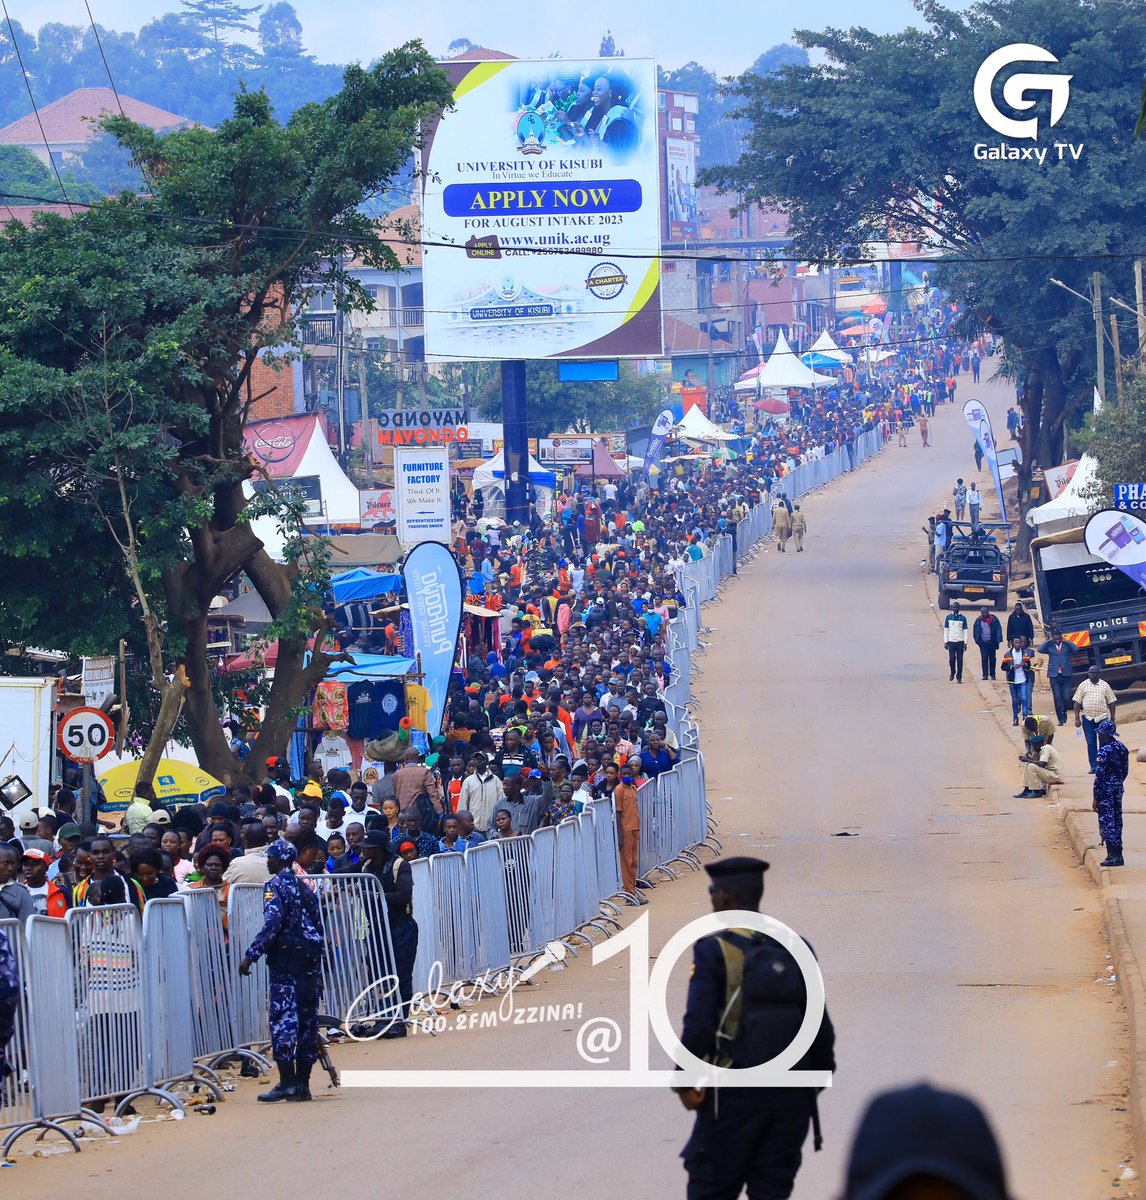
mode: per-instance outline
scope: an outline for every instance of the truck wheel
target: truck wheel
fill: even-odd
[[[995,608],[997,612],[1003,612],[1007,610],[1008,606],[1008,593],[1005,589],[996,599]]]
[[[939,590],[937,599],[938,607],[942,610],[949,610],[950,606],[950,598],[948,594],[941,589]]]

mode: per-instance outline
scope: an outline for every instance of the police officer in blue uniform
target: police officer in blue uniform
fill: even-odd
[[[799,970],[790,954],[762,934],[747,930],[729,930],[696,941],[681,1042],[693,1055],[717,1065],[744,1068],[770,1060],[792,1040],[802,1019],[807,1000]],[[784,1200],[791,1195],[809,1125],[816,1125],[816,1149],[820,1148],[815,1088],[705,1088],[674,1088],[686,1108],[697,1113],[693,1132],[681,1154],[689,1177],[687,1200],[736,1200],[746,1187],[749,1200]],[[751,857],[732,857],[706,865],[713,911],[759,911],[768,863]],[[788,1005],[757,1002],[749,985],[750,959],[759,963],[758,952],[777,962],[777,976],[789,980]],[[834,1070],[834,1032],[826,1010],[817,1038],[795,1069]],[[748,1028],[769,1030],[771,1021],[779,1041],[777,1048],[754,1054],[739,1032]]]
[[[1098,747],[1093,788],[1093,808],[1098,815],[1100,835],[1107,848],[1107,858],[1100,864],[1104,867],[1124,866],[1122,838],[1123,834],[1123,800],[1124,782],[1128,773],[1128,749],[1118,738],[1115,724],[1108,718],[1099,722],[1096,728]]]
[[[309,1078],[318,1054],[318,1010],[322,987],[321,964],[324,938],[318,901],[314,891],[290,869],[297,856],[295,846],[281,838],[271,844],[266,855],[270,876],[264,892],[265,925],[248,948],[238,971],[246,976],[259,958],[266,954],[269,980],[268,998],[272,1053],[279,1070],[279,1083],[257,1097],[260,1102],[310,1101]]]

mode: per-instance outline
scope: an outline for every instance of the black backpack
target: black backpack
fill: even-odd
[[[764,1064],[779,1055],[792,1043],[802,1023],[808,1000],[803,977],[793,955],[776,941],[760,933],[728,931],[717,936],[725,962],[727,986],[725,1007],[717,1034],[717,1052],[720,1059],[728,1059],[737,1069]],[[792,1069],[799,1070],[834,1070],[834,1032],[826,1010],[819,1031],[811,1047]]]

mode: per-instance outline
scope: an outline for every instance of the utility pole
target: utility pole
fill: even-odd
[[[358,359],[358,375],[360,407],[363,435],[363,445],[365,449],[365,469],[368,487],[373,487],[373,457],[375,441],[373,435],[373,423],[370,417],[367,396],[367,375],[365,338],[361,330],[357,336]]]
[[[1096,337],[1097,378],[1096,382],[1100,403],[1104,408],[1106,401],[1105,364],[1104,329],[1102,309],[1101,290],[1101,273],[1096,271],[1092,275],[1092,298]]]
[[[345,366],[344,362],[345,340],[344,302],[342,276],[342,253],[339,249],[337,264],[338,268],[336,314],[336,397],[338,428],[338,449],[340,466],[346,468],[348,445],[345,414]]]
[[[1116,406],[1121,407],[1123,396],[1123,368],[1121,356],[1118,323],[1116,314],[1112,314],[1110,321],[1111,325],[1115,370],[1116,392]]]
[[[1138,353],[1140,364],[1146,355],[1146,299],[1144,299],[1143,272],[1143,263],[1141,259],[1136,259],[1134,265],[1137,323],[1138,345]]]

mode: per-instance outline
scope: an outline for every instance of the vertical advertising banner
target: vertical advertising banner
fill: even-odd
[[[426,725],[431,737],[440,732],[446,712],[447,691],[455,657],[463,610],[462,580],[455,560],[448,547],[428,540],[415,546],[407,556],[403,568],[414,651],[420,656],[425,689],[429,697],[429,711]]]
[[[1089,553],[1116,567],[1142,587],[1146,587],[1146,524],[1139,517],[1128,512],[1106,508],[1090,517],[1085,528],[1084,536],[1086,548]]]
[[[687,139],[669,137],[665,138],[668,240],[677,241],[697,237],[698,211],[696,188],[696,142]]]
[[[971,400],[964,405],[963,413],[989,466],[999,499],[1001,516],[1002,521],[1008,521],[1004,500],[997,446],[993,434],[990,419],[984,406],[979,401]]]
[[[427,131],[422,157],[422,224],[426,354],[428,359],[502,358],[521,359],[660,356],[663,352],[659,284],[660,218],[655,66],[651,61],[620,59],[583,61],[529,60],[444,64],[455,85],[454,108]]]
[[[674,422],[673,410],[665,408],[658,416],[652,427],[646,451],[642,474],[642,479],[647,481],[652,467],[658,461]]]
[[[451,534],[451,519],[448,447],[428,448],[394,447],[394,501],[397,517],[397,537],[403,543],[415,543],[423,541],[436,541],[448,546]]]

